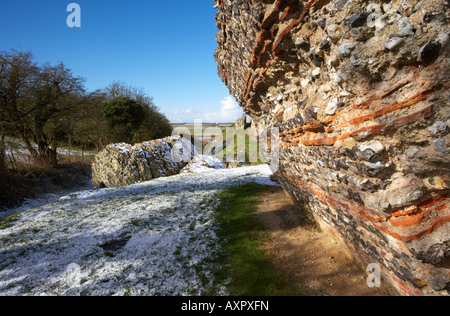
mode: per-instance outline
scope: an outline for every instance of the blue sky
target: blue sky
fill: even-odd
[[[216,47],[215,36],[218,31],[215,22],[214,0],[173,0],[169,1],[141,0],[16,0],[3,2],[1,7],[0,30],[0,51],[15,49],[31,50],[39,63],[48,62],[52,63],[63,62],[77,75],[86,78],[86,87],[90,92],[104,87],[114,81],[121,81],[142,88],[153,98],[155,103],[172,122],[193,122],[195,118],[210,122],[232,122],[244,113],[237,105],[218,75],[213,53]],[[67,17],[71,14],[65,10],[72,1],[81,6],[81,28],[69,28],[66,23]]]

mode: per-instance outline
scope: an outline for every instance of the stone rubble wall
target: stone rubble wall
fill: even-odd
[[[280,131],[280,167],[275,172],[286,191],[325,229],[338,236],[364,264],[379,263],[382,268],[384,280],[388,280],[401,295],[446,295],[450,287],[450,221],[449,200],[450,178],[449,43],[449,29],[450,0],[397,0],[393,1],[323,0],[298,1],[288,0],[215,0],[218,46],[215,55],[219,75],[257,128],[279,127]]]
[[[247,122],[247,116],[245,113],[243,116],[237,119],[234,125],[234,129],[237,130],[244,130],[248,128],[249,126],[249,124]]]
[[[188,164],[197,153],[195,148],[191,141],[181,137],[168,137],[163,139],[150,141],[134,145],[122,143],[108,145],[96,158],[92,166],[92,183],[95,188],[110,187],[119,187],[151,180],[157,178],[179,174],[184,167]]]

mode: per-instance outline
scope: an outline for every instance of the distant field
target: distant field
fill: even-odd
[[[212,129],[217,128],[219,128],[222,132],[222,133],[226,132],[227,127],[228,128],[233,127],[234,123],[229,123],[225,124],[217,124],[219,125],[213,124],[202,124],[201,129],[201,133],[195,129],[195,125],[193,124],[187,124],[171,125],[175,128],[187,128],[190,132],[192,136],[202,136],[206,137],[211,136],[212,132],[211,134]],[[199,129],[199,127],[196,128]]]
[[[259,151],[260,145],[255,135],[253,135],[247,130],[234,130],[233,125],[235,124],[219,124],[219,127],[214,124],[203,124],[201,131],[192,124],[186,124],[184,125],[174,125],[174,127],[188,129],[191,136],[202,139],[204,154],[210,154],[211,147],[215,145],[215,149],[212,154],[216,157],[225,157],[253,164],[258,164],[266,162]],[[216,142],[210,144],[210,141],[216,137],[219,130],[222,135],[223,142],[216,140]],[[207,147],[209,143],[211,146]],[[232,145],[227,147],[228,144]]]

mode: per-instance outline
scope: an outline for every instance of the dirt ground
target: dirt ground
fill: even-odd
[[[262,200],[259,206],[258,216],[268,228],[270,232],[270,236],[264,247],[272,264],[291,277],[295,284],[310,289],[308,295],[343,296],[391,296],[395,295],[393,291],[382,284],[382,288],[368,288],[367,283],[367,274],[360,264],[350,257],[344,248],[339,243],[326,233],[322,232],[303,217],[301,212],[291,199],[288,194],[283,191],[281,187],[272,187],[262,195]]]

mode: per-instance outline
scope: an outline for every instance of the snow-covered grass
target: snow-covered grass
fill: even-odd
[[[89,190],[68,195],[55,202],[12,214],[0,221],[0,251],[0,295],[200,295],[211,292],[226,295],[226,288],[215,289],[213,273],[215,269],[212,258],[222,251],[217,235],[217,226],[214,221],[215,211],[219,202],[219,194],[225,189],[253,182],[268,185],[275,185],[270,179],[271,171],[267,165],[247,167],[173,176],[117,189]]]
[[[7,160],[16,162],[25,163],[29,163],[31,158],[30,154],[26,147],[25,143],[21,140],[16,138],[6,137],[6,148],[5,152]],[[81,158],[79,157],[84,156],[87,158],[91,158],[96,156],[97,154],[93,152],[89,151],[81,151],[73,148],[69,151],[69,148],[58,148],[57,152],[59,156],[69,156],[69,152],[70,152],[70,157],[76,157]],[[37,144],[32,144],[34,149],[38,150]]]

